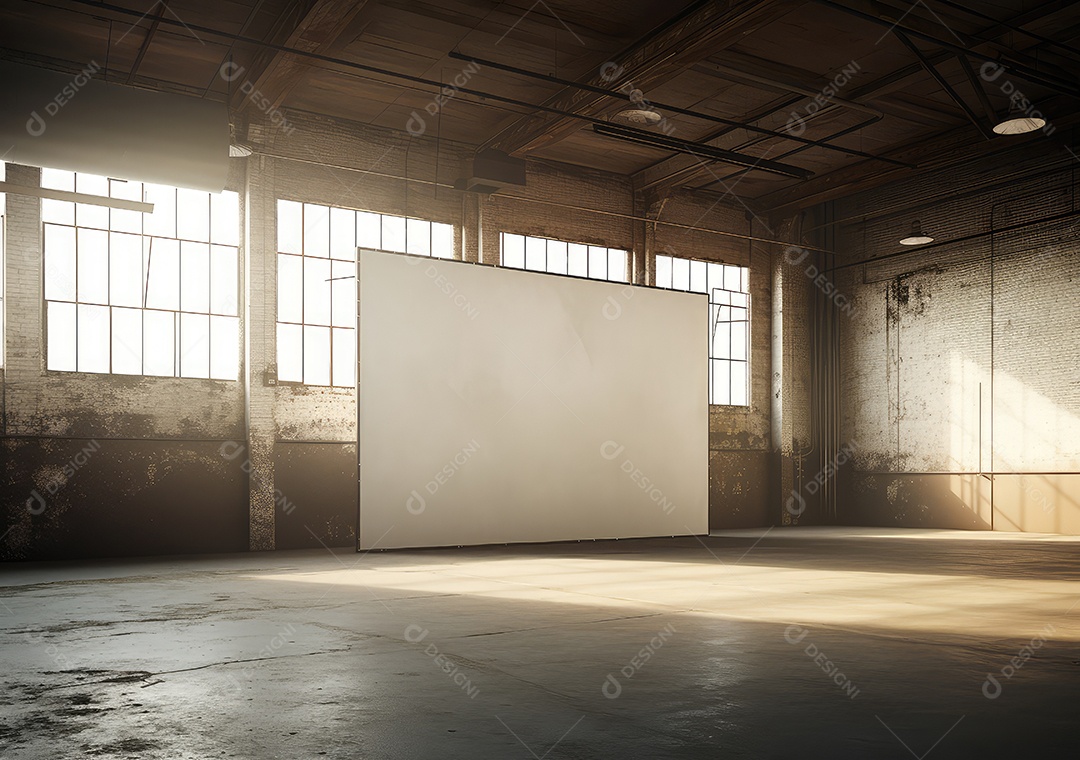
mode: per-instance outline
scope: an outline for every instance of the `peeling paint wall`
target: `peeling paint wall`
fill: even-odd
[[[840,246],[846,262],[883,258],[844,270],[841,287],[853,295],[857,315],[844,326],[842,337],[843,434],[859,441],[859,451],[845,477],[845,517],[850,523],[1080,533],[1080,376],[1075,368],[1080,349],[1080,209],[1080,163],[1055,141],[1039,138],[949,172],[935,172],[844,201],[837,216],[857,218],[841,225]],[[962,240],[907,252],[898,243],[915,219],[940,242]]]

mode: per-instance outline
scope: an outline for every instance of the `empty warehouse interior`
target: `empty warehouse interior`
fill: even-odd
[[[1080,3],[947,0],[426,0],[7,0],[0,9],[0,675],[0,753],[6,758],[864,758],[1075,757],[1080,650]]]

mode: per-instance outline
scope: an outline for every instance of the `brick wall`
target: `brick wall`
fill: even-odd
[[[858,443],[847,501],[849,522],[1080,533],[1079,482],[1068,474],[1080,471],[1080,378],[1074,364],[1080,348],[1080,223],[1077,180],[1080,164],[1060,141],[1039,136],[1008,144],[996,155],[920,176],[837,203],[840,249],[845,261],[880,259],[842,270],[837,282],[853,297],[856,316],[843,324],[842,359],[843,436]],[[915,218],[939,241],[958,241],[908,253],[898,244]]]
[[[261,125],[258,153],[247,159],[234,159],[228,187],[241,195],[243,292],[241,297],[242,371],[238,382],[45,372],[42,316],[40,206],[36,199],[9,195],[7,236],[7,311],[4,430],[9,441],[7,471],[34,473],[10,442],[42,436],[53,439],[116,439],[161,449],[155,456],[168,459],[184,440],[212,444],[197,454],[179,456],[192,477],[222,468],[220,490],[203,501],[227,502],[246,516],[248,549],[350,544],[355,505],[342,497],[355,492],[355,391],[348,389],[266,384],[275,361],[276,283],[276,200],[282,198],[422,218],[455,224],[457,256],[497,264],[500,232],[506,231],[624,248],[632,252],[636,281],[652,271],[651,257],[658,252],[750,266],[753,304],[751,407],[744,409],[713,407],[710,414],[711,498],[715,527],[765,524],[772,393],[772,257],[770,247],[698,230],[643,222],[629,182],[622,176],[537,162],[528,164],[528,186],[511,192],[515,197],[464,195],[448,186],[467,171],[470,152],[463,146],[412,138],[402,130],[365,128],[304,114],[289,114],[290,134]],[[663,206],[659,221],[745,234],[749,229],[742,207],[675,195]],[[136,508],[153,517],[153,457],[117,450],[113,456],[130,459],[134,495],[126,496],[124,515]],[[35,541],[50,541],[59,554],[95,553],[92,547],[70,535],[65,543],[35,534],[37,524],[20,515],[25,528],[18,551],[7,549],[4,557],[35,557]],[[68,505],[85,517],[109,499],[110,480],[83,471],[85,503]],[[162,544],[132,535],[126,550],[108,541],[111,553],[152,553]],[[8,181],[36,185],[38,170],[10,165]],[[15,484],[8,514],[19,514],[26,484]],[[233,504],[237,477],[248,482],[247,504]],[[221,541],[200,542],[196,534],[189,550],[221,550]],[[99,530],[125,531],[105,512]],[[318,478],[307,477],[312,460],[321,462]],[[123,472],[122,461],[99,472]],[[229,447],[209,461],[205,458],[220,445]],[[183,511],[183,500],[168,509]]]

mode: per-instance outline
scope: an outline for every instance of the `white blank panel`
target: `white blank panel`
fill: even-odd
[[[387,548],[699,534],[707,532],[708,459],[707,306],[706,297],[524,271],[367,251],[360,251],[359,394],[360,548]]]

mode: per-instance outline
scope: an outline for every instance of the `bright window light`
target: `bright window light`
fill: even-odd
[[[57,200],[42,199],[48,370],[235,380],[239,369],[239,214],[237,193],[227,192],[216,194],[43,168],[41,182],[43,187],[154,203],[155,211],[149,214]]]
[[[279,199],[277,221],[278,257],[277,348],[277,380],[323,386],[351,387],[355,386],[356,252],[357,247],[449,259],[454,257],[454,227],[449,224]]]
[[[655,286],[663,288],[708,294],[710,327],[709,362],[710,403],[716,405],[749,406],[749,362],[750,318],[749,271],[746,267],[661,255],[656,255]]]
[[[618,282],[627,282],[628,253],[624,250],[500,232],[501,265],[507,267]]]

